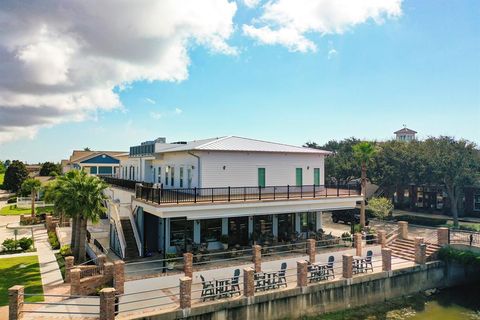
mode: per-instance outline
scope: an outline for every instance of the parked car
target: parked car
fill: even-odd
[[[332,215],[332,222],[337,223],[341,222],[347,224],[351,224],[353,218],[355,224],[359,224],[360,222],[360,210],[358,209],[354,209],[350,210],[341,210],[333,211],[331,217]],[[366,225],[369,225],[369,222],[368,215],[366,215]]]

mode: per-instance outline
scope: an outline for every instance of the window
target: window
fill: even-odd
[[[283,242],[284,241],[291,241],[295,233],[295,215],[294,213],[291,213],[287,214],[279,214],[278,217],[278,240]]]
[[[296,186],[302,186],[303,184],[303,173],[302,168],[296,168]]]
[[[265,172],[265,168],[258,168],[258,186],[261,187],[265,187],[266,185],[266,179]]]
[[[165,186],[168,186],[169,185],[168,181],[169,183],[169,168],[171,167],[167,166],[165,168]]]
[[[300,218],[301,232],[316,231],[316,216],[315,212],[310,212],[306,213],[302,213],[300,214]]]
[[[480,211],[480,194],[475,194],[474,197],[474,210],[476,211]]]
[[[320,184],[320,168],[314,168],[314,184],[315,186],[319,186]]]
[[[192,186],[192,169],[188,168],[187,171],[187,178],[188,188],[191,188]]]
[[[220,241],[220,238],[222,234],[222,219],[207,219],[205,220],[200,220],[201,236],[201,243]]]
[[[161,167],[158,167],[157,172],[158,176],[157,174],[157,182],[160,183],[162,182],[161,177]]]
[[[273,215],[257,215],[259,216],[254,216],[253,223],[253,230],[254,232],[253,236],[255,241],[262,243],[266,240],[268,240],[273,237]]]
[[[172,167],[170,169],[170,181],[172,188],[174,185],[174,174],[175,170],[174,169],[176,168]]]
[[[187,244],[191,244],[193,241],[193,226],[194,220],[188,220],[185,218],[170,218],[170,245],[179,247],[183,250]]]
[[[90,173],[93,174],[97,174],[97,167],[90,167]]]
[[[179,181],[180,185],[180,188],[183,188],[183,182],[184,168],[182,167],[180,167],[179,175],[180,183]]]

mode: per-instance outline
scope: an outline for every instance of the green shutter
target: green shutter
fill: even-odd
[[[314,185],[319,186],[320,184],[320,169],[318,168],[314,168]]]
[[[302,168],[296,168],[296,186],[302,186],[303,184],[303,175]]]
[[[266,179],[265,172],[265,168],[258,168],[258,186],[263,187],[267,186],[266,185]]]

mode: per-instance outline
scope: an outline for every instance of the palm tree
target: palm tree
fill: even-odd
[[[31,198],[31,217],[35,217],[35,201],[37,194],[41,187],[41,183],[39,180],[32,178],[28,178],[22,183],[21,188],[21,190],[24,195],[26,194],[30,194]]]
[[[85,171],[72,170],[63,176],[59,177],[53,186],[49,194],[55,205],[58,210],[73,218],[72,230],[71,247],[76,261],[80,263],[84,261],[86,256],[86,234],[88,221],[95,223],[106,210],[103,204],[107,198],[103,191],[108,187],[104,182],[97,177],[88,175]]]
[[[377,152],[375,145],[369,142],[360,142],[352,147],[353,149],[354,155],[357,160],[361,166],[361,192],[362,196],[360,216],[360,224],[362,228],[365,227],[365,197],[367,174],[367,165],[372,162]]]

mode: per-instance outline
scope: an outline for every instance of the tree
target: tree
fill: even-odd
[[[50,162],[46,162],[44,163],[43,163],[39,173],[40,176],[50,176],[61,175],[62,173],[61,166],[58,164],[57,164]]]
[[[76,261],[80,263],[84,261],[86,256],[86,241],[87,223],[90,221],[94,223],[97,222],[100,216],[105,213],[106,209],[103,204],[107,197],[103,191],[107,188],[107,184],[97,177],[88,175],[85,171],[72,170],[57,179],[51,186],[47,194],[47,198],[54,203],[58,210],[73,218],[71,247]]]
[[[0,163],[0,174],[3,173],[5,173],[6,169],[5,165],[1,160]]]
[[[360,224],[362,228],[365,227],[365,196],[367,176],[367,166],[373,161],[374,157],[377,152],[375,145],[369,142],[360,142],[352,147],[353,152],[355,158],[361,166],[361,191],[362,197],[360,215]]]
[[[477,183],[480,179],[480,154],[474,143],[466,140],[455,140],[453,137],[441,136],[437,138],[429,138],[424,142],[422,150],[423,155],[429,166],[429,171],[434,182],[445,187],[449,199],[455,228],[458,227],[458,210],[459,202],[462,197],[463,187]]]
[[[82,150],[85,151],[90,151],[92,150],[88,147],[86,147]]]
[[[375,216],[381,219],[385,219],[386,217],[391,215],[394,207],[391,200],[387,198],[383,197],[372,197],[368,202],[368,207],[372,212]]]
[[[5,173],[4,180],[4,188],[13,192],[17,192],[20,189],[23,182],[28,176],[28,172],[23,162],[15,160],[10,163]]]
[[[31,201],[31,216],[35,218],[35,200],[39,190],[40,190],[41,186],[41,182],[39,180],[32,178],[28,178],[22,183],[21,188],[22,195],[29,195],[30,193]]]

